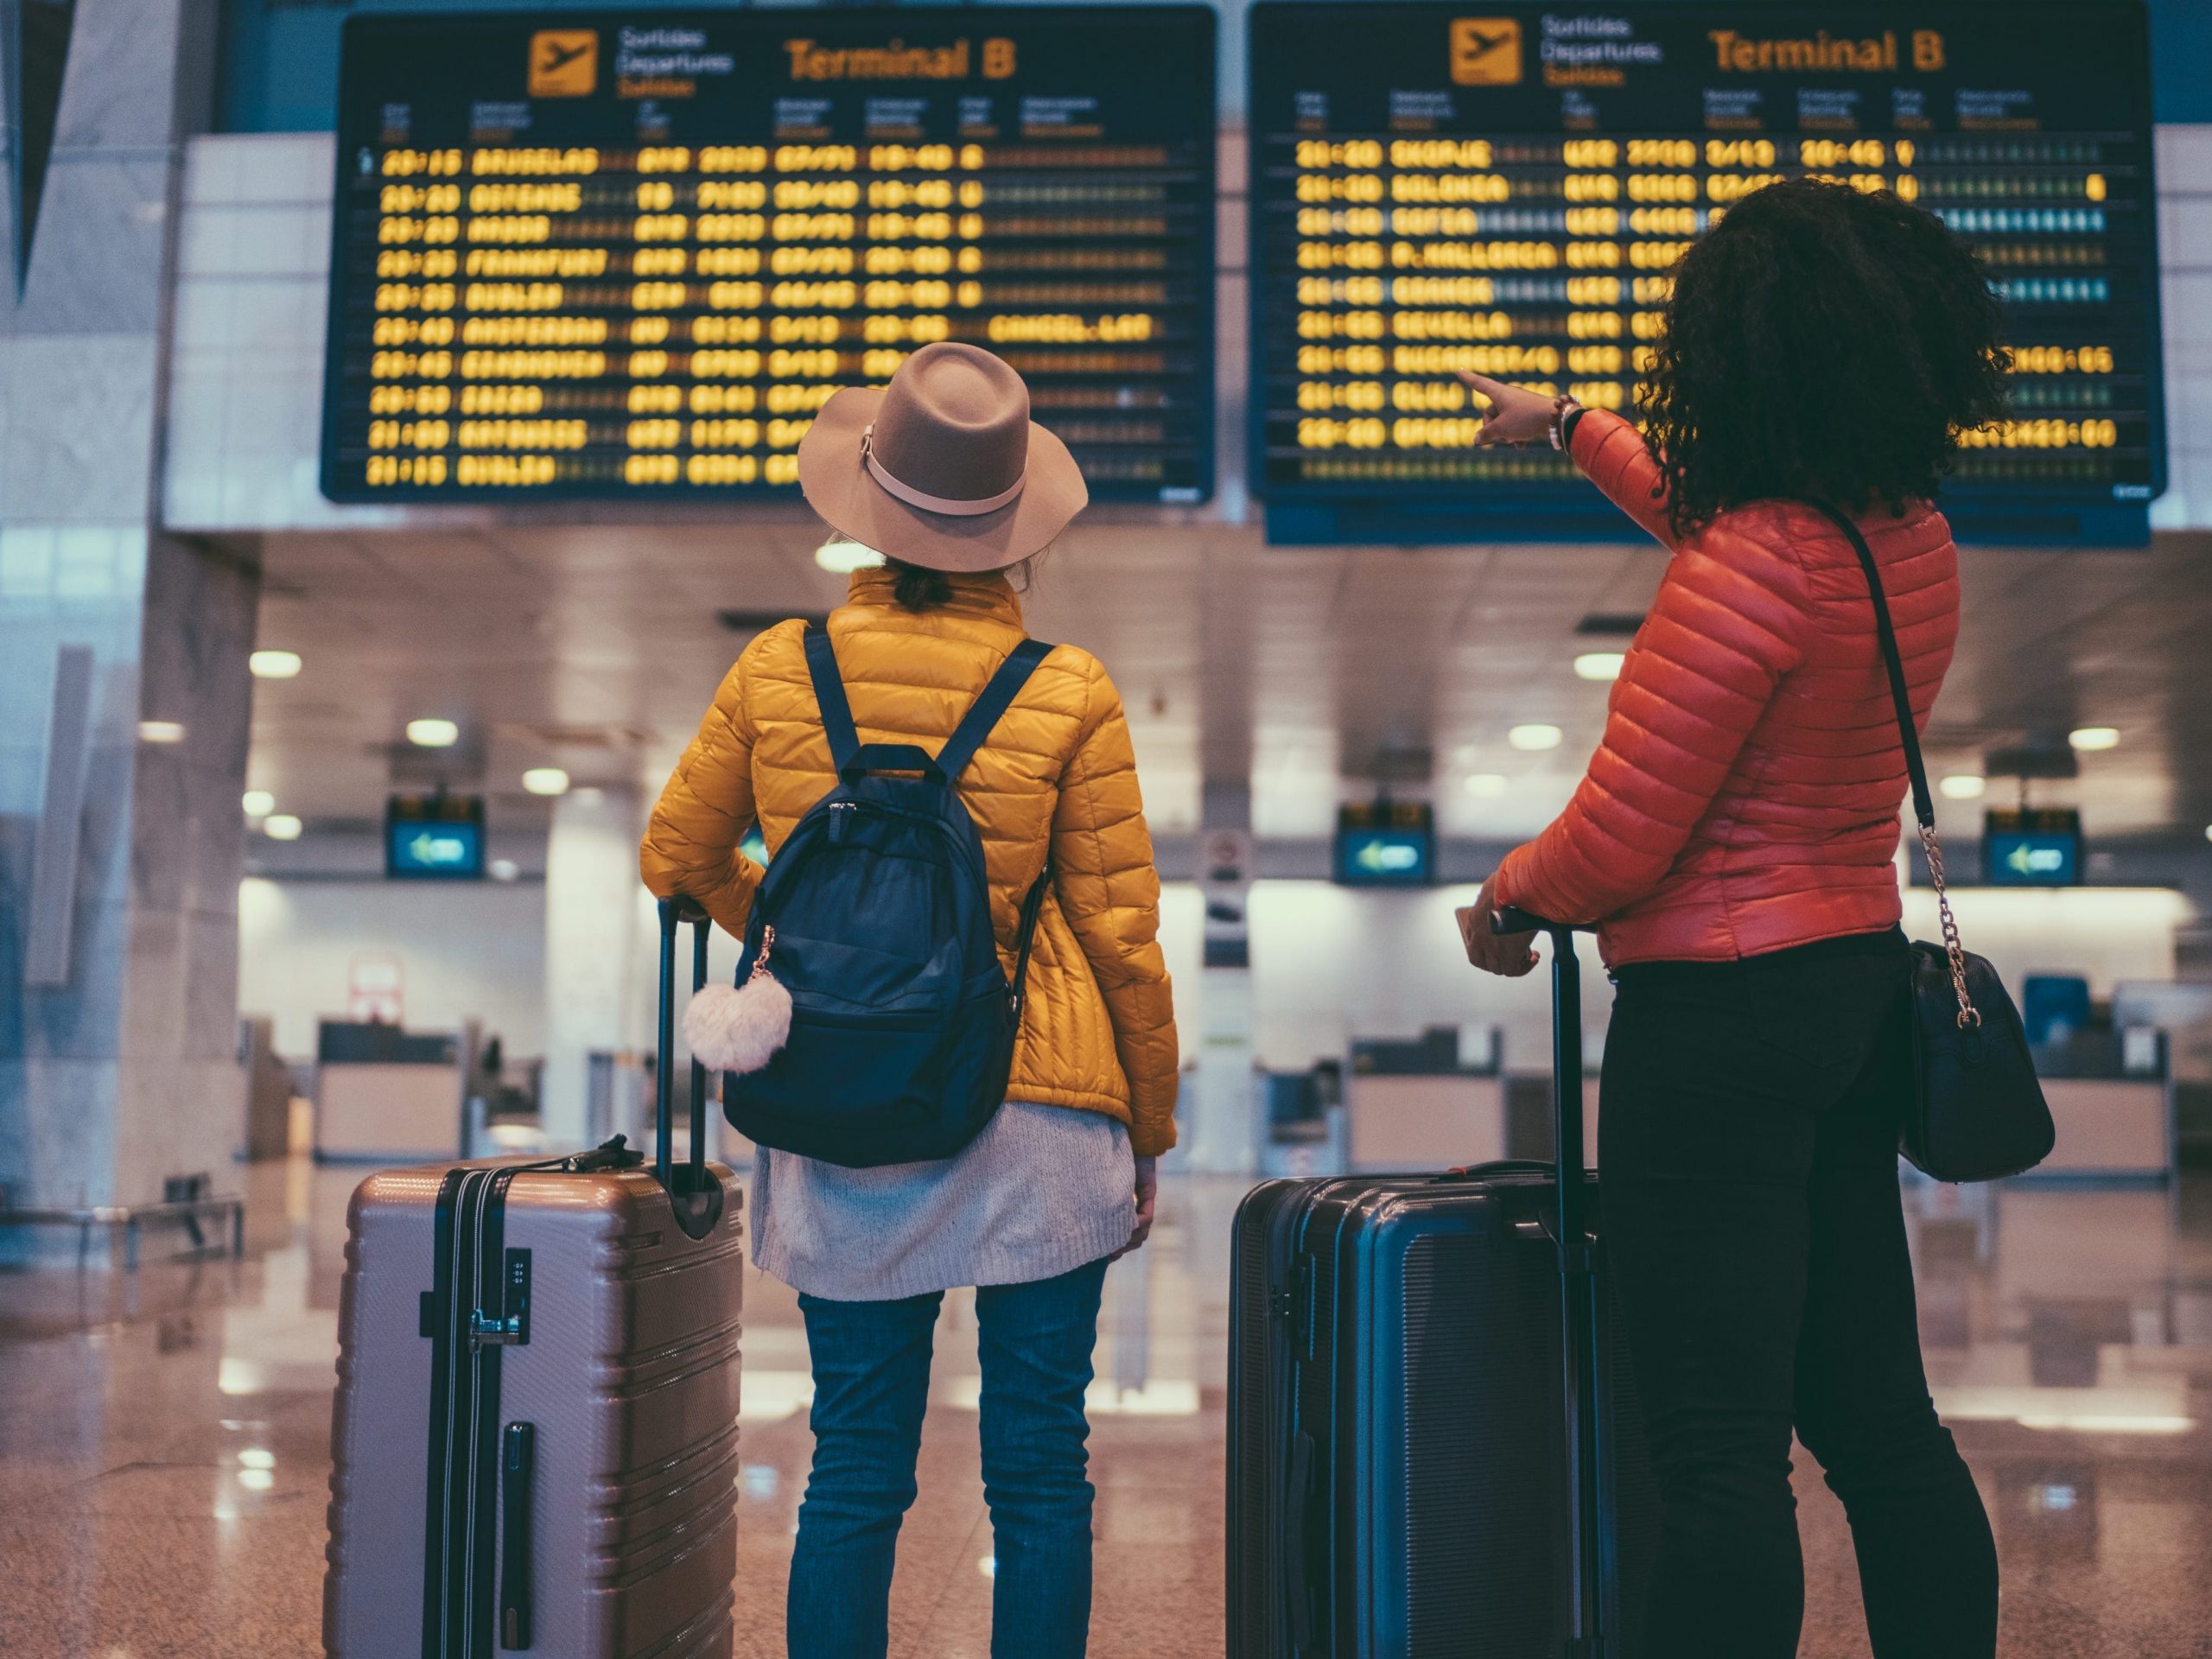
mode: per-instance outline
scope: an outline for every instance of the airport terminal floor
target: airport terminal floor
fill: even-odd
[[[42,1659],[305,1659],[319,1651],[333,1361],[349,1173],[294,1160],[252,1169],[245,1261],[150,1263],[137,1276],[0,1278],[0,1652]],[[2006,1659],[2182,1659],[2205,1652],[2202,1588],[2212,1564],[2212,1179],[2192,1175],[2177,1190],[1914,1187],[1910,1196],[1923,1334],[1938,1400],[1979,1479],[1999,1542]],[[1110,1270],[1090,1400],[1098,1551],[1091,1652],[1100,1659],[1214,1659],[1222,1653],[1226,1249],[1240,1180],[1171,1178],[1151,1245]],[[893,1601],[891,1653],[903,1659],[982,1659],[988,1650],[992,1543],[977,1469],[973,1306],[954,1295],[939,1327],[916,1505],[904,1527]],[[805,1347],[791,1292],[747,1274],[736,1653],[754,1659],[783,1653],[783,1580],[810,1452]],[[1801,1659],[1860,1659],[1867,1651],[1842,1511],[1801,1450],[1796,1461],[1809,1604]]]

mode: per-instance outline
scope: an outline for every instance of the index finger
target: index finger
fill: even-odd
[[[1471,371],[1463,369],[1455,372],[1461,383],[1495,403],[1510,389],[1502,383]]]

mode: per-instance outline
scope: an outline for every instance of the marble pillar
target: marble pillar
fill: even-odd
[[[639,991],[652,977],[655,962],[640,919],[644,892],[637,868],[645,804],[635,791],[607,788],[575,791],[555,803],[546,855],[544,1061],[541,1082],[541,1113],[549,1141],[558,1149],[579,1147],[587,1139],[589,1063],[592,1053],[637,1053],[652,1044],[649,1008]]]
[[[68,1205],[158,1200],[168,1178],[207,1173],[219,1190],[234,1188],[244,1094],[236,1058],[236,900],[245,836],[241,814],[257,573],[220,550],[163,533],[157,517],[162,394],[182,139],[203,120],[212,84],[214,0],[76,0],[60,57],[58,112],[35,227],[0,193],[11,245],[27,250],[21,283],[0,279],[0,1184],[16,1203]],[[54,717],[64,659],[90,653],[81,724]],[[35,1235],[0,1230],[0,1261],[35,1252]]]

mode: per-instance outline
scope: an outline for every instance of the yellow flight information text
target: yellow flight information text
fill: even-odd
[[[874,12],[810,14],[804,29],[752,12],[670,11],[618,22],[591,14],[537,31],[489,17],[362,19],[344,65],[322,484],[341,501],[465,495],[626,496],[793,488],[798,443],[837,389],[883,383],[920,346],[950,340],[993,350],[1026,376],[1037,418],[1069,444],[1102,499],[1200,500],[1212,486],[1213,16],[1192,6],[1152,8],[1144,40],[1103,12],[1046,19],[1008,7],[982,27],[927,7],[900,13],[903,35]]]
[[[2031,415],[1965,436],[1960,474],[1969,480],[2095,482],[2108,478],[2120,429],[2110,413],[2116,349],[2099,327],[2112,291],[2106,251],[2109,164],[2096,140],[2046,137],[1674,135],[1448,137],[1285,135],[1268,155],[1267,246],[1255,257],[1272,295],[1264,467],[1270,483],[1428,485],[1570,478],[1571,462],[1549,452],[1471,450],[1482,406],[1455,378],[1466,369],[1633,414],[1637,385],[1662,334],[1674,267],[1694,241],[1746,195],[1780,178],[1812,175],[1867,191],[1889,190],[1937,212],[1980,249],[2023,319],[2015,378],[2050,382]],[[2033,328],[2039,310],[2069,313],[2058,340]]]

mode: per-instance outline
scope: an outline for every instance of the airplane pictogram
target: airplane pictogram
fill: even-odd
[[[1499,47],[1517,41],[1517,31],[1510,29],[1491,34],[1483,33],[1477,25],[1470,25],[1465,37],[1465,43],[1471,48],[1470,56],[1479,57],[1484,55]]]
[[[1465,18],[1454,20],[1450,26],[1451,71],[1454,82],[1464,85],[1510,85],[1522,80],[1522,30],[1519,20],[1510,18]]]
[[[588,29],[543,29],[531,36],[529,77],[529,95],[542,98],[589,96],[596,88],[599,38],[596,31]]]

